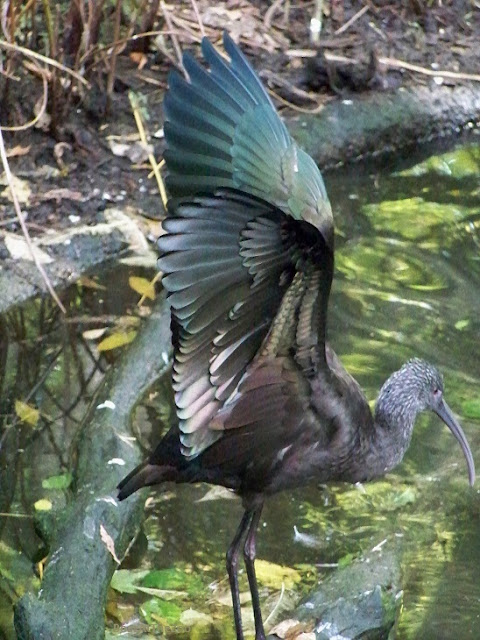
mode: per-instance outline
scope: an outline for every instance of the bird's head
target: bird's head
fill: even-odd
[[[412,403],[416,405],[417,412],[427,410],[431,410],[437,412],[438,407],[442,404],[444,387],[443,386],[443,377],[436,367],[426,361],[416,358],[410,360],[397,372],[398,378],[400,378],[405,390],[410,398]]]
[[[405,438],[409,441],[413,424],[418,413],[425,410],[431,410],[438,415],[454,435],[461,447],[467,463],[470,484],[473,485],[475,478],[475,468],[471,450],[463,430],[444,399],[443,377],[435,366],[421,359],[415,358],[405,363],[401,368],[390,376],[381,389],[377,403],[376,412],[376,420],[387,427],[401,429]]]

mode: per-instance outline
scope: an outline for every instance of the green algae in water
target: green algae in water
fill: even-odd
[[[451,177],[459,179],[470,176],[477,177],[480,173],[480,146],[476,145],[470,145],[439,155],[433,156],[409,169],[399,172],[395,175],[406,177],[407,176],[419,177],[428,174]]]
[[[336,267],[347,279],[356,281],[370,287],[375,287],[381,292],[388,290],[398,290],[400,286],[426,291],[438,291],[446,288],[448,284],[441,274],[419,257],[409,254],[408,245],[389,241],[378,237],[375,241],[368,239],[363,239],[355,243],[344,246],[336,253]]]
[[[458,205],[432,202],[420,197],[407,198],[409,199],[384,201],[377,204],[368,204],[363,207],[363,212],[372,222],[376,230],[397,235],[409,241],[427,239],[438,228],[462,221],[473,212],[477,212],[479,210]]]

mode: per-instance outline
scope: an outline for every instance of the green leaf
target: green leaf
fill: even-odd
[[[37,425],[40,415],[39,410],[35,408],[20,400],[15,400],[15,412],[18,417],[21,421],[30,425],[34,427]]]
[[[169,625],[178,623],[183,612],[183,608],[173,602],[161,600],[157,598],[153,598],[144,603],[140,607],[140,612],[147,622],[149,624],[161,623]]]
[[[187,591],[190,595],[201,594],[204,590],[204,586],[198,575],[187,573],[181,569],[177,568],[155,570],[148,573],[142,581],[142,587],[152,588],[162,590],[168,590]]]
[[[121,593],[128,593],[133,594],[137,592],[138,588],[138,583],[149,573],[148,570],[136,570],[118,569],[113,575],[110,585],[112,588]]]
[[[155,299],[155,287],[153,282],[146,279],[146,278],[135,276],[131,276],[129,279],[129,286],[136,292],[143,296],[153,300]]]
[[[123,346],[132,342],[136,335],[136,331],[134,330],[124,332],[122,331],[113,333],[100,342],[97,346],[98,351],[106,351],[114,349]]]
[[[469,326],[470,322],[470,320],[468,319],[462,319],[464,320],[460,320],[455,323],[455,328],[460,331],[464,329]]]
[[[70,485],[72,481],[72,475],[69,471],[67,473],[47,478],[42,481],[42,489],[56,489],[60,490],[67,489]]]
[[[341,557],[338,561],[338,567],[340,568],[344,568],[351,565],[355,559],[355,554],[351,553],[349,553]]]
[[[52,504],[50,500],[44,499],[40,499],[34,503],[34,507],[36,511],[50,511],[52,508]]]
[[[183,598],[189,596],[188,592],[180,590],[174,590],[158,589],[147,587],[138,586],[137,589],[139,592],[144,593],[148,595],[153,596],[166,600],[171,600]]]

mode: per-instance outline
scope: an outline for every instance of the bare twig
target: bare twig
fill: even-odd
[[[3,35],[8,39],[10,38],[8,26],[7,27],[8,22],[7,20],[8,14],[9,4],[8,2],[4,2],[0,12],[0,25]]]
[[[144,32],[151,31],[158,15],[160,0],[142,0],[137,15],[141,17],[138,29],[139,31]],[[141,40],[133,50],[144,54],[148,54],[150,37],[146,37]],[[128,32],[129,36],[133,35],[137,27],[137,18],[132,15]]]
[[[369,29],[370,28],[379,36],[385,41],[388,41],[388,38],[386,34],[379,28],[375,25],[373,21],[368,22]]]
[[[271,24],[274,16],[276,12],[281,6],[285,0],[274,0],[274,1],[267,10],[264,17],[264,28],[268,30],[271,28]]]
[[[162,278],[162,274],[163,275],[161,271],[158,271],[150,282],[153,285]],[[145,293],[140,299],[137,304],[137,307],[141,307],[147,297]]]
[[[403,69],[431,77],[442,77],[457,80],[464,80],[476,82],[480,82],[480,74],[475,74],[438,69],[430,69],[401,60],[395,58],[383,57],[378,57],[378,63],[392,69]],[[360,60],[325,52],[325,59],[329,61],[338,62],[342,62],[354,64],[360,64]],[[306,57],[311,57],[309,51],[306,51]]]
[[[133,92],[129,92],[129,97],[138,131],[140,136],[141,141],[146,147],[148,143],[137,100]],[[155,176],[164,207],[166,207],[167,200],[167,196],[163,180],[159,170],[159,166],[152,152],[148,157]]]
[[[171,32],[178,36],[179,31],[174,29],[173,32],[161,29],[163,30],[157,30],[140,32],[108,43],[104,45],[97,45],[95,48],[95,52],[101,53],[110,50],[114,47],[118,48],[124,45],[146,37],[149,37],[161,35],[171,35]],[[80,59],[80,64],[84,63],[87,56],[88,55],[84,54]],[[200,43],[200,39],[195,35],[191,36]],[[90,68],[94,68],[98,62],[93,62]]]
[[[323,17],[323,0],[314,0],[314,13],[310,21],[309,32],[310,30],[310,41],[315,44],[319,42],[320,38],[320,34],[322,29]]]
[[[0,68],[0,74],[7,79],[10,80],[17,82],[21,81],[19,80],[21,79],[17,76],[14,76],[12,73],[8,72],[7,71]]]
[[[288,101],[273,91],[269,89],[269,93],[277,100],[285,106],[286,106],[297,112],[307,114],[317,114],[321,112],[324,108],[324,103],[317,103],[317,106],[315,108],[311,109],[300,107]]]
[[[43,0],[43,6],[47,28],[48,41],[49,45],[49,54],[51,58],[56,60],[58,56],[57,46],[58,38],[58,12],[56,20],[54,19],[52,13],[50,5],[50,0]],[[54,137],[56,136],[59,113],[58,103],[59,83],[55,67],[51,73],[50,112],[51,119],[50,128]]]
[[[285,51],[285,55],[291,58],[315,58],[318,54],[318,49],[289,49]]]
[[[344,24],[334,32],[336,34],[334,35],[339,35],[343,33],[369,10],[369,7],[370,6],[366,5],[361,9]]]
[[[15,51],[21,53],[26,57],[33,58],[58,69],[73,77],[88,88],[89,84],[82,76],[71,69],[51,58],[19,45],[10,44],[3,40],[0,40],[0,49],[4,49],[8,51]]]
[[[159,161],[157,165],[159,170],[161,170],[166,164],[165,160],[163,157],[162,160]],[[154,172],[153,170],[147,175],[148,179],[150,179],[154,176]]]
[[[12,175],[10,170],[2,133],[0,129],[0,157],[2,161],[7,181],[11,194],[15,211],[24,235],[28,247],[36,266],[44,281],[48,290],[58,306],[64,314],[66,314],[66,310],[56,293],[48,276],[40,262],[34,250],[25,222],[14,187]]]
[[[54,36],[54,32],[53,19],[49,0],[43,0],[43,6],[45,17],[46,22],[47,32],[49,47],[49,52],[50,56],[54,59],[56,55],[56,41]]]
[[[170,36],[175,50],[180,68],[184,70],[182,59],[182,51],[177,37],[173,28],[171,17],[169,12],[166,7],[164,2],[162,0],[161,4],[161,8],[168,28],[170,32]]]
[[[24,6],[20,8],[19,15],[19,20],[21,20],[26,13],[32,8],[36,1],[37,0],[28,0],[28,1]]]
[[[282,580],[282,585],[280,594],[278,599],[275,605],[265,621],[265,626],[267,626],[275,614],[279,607],[282,601],[285,591],[285,584]]]
[[[196,0],[191,0],[192,5],[195,13],[202,37],[205,37],[205,32],[203,24],[201,17]]]
[[[385,57],[379,57],[378,62],[390,68],[405,69],[417,73],[433,77],[441,77],[462,80],[467,80],[476,82],[480,82],[480,75],[460,72],[456,72],[445,70],[436,70],[430,69],[409,63],[398,59]]]
[[[46,72],[40,68],[36,67],[36,71],[39,72],[42,78],[43,86],[43,98],[38,112],[36,116],[30,121],[23,125],[9,127],[7,126],[0,126],[0,131],[6,131],[13,132],[25,130],[32,127],[41,119],[45,112],[47,106],[48,96],[48,82]]]
[[[264,79],[269,80],[278,87],[283,87],[291,93],[301,99],[308,100],[314,102],[318,104],[317,96],[311,94],[297,87],[286,79],[279,75],[270,71],[264,70],[260,75],[262,80]]]
[[[113,44],[110,60],[110,67],[107,82],[107,99],[110,103],[114,85],[116,66],[117,57],[119,49],[116,44],[119,39],[120,28],[121,8],[122,0],[116,0],[114,32],[114,46]]]
[[[190,20],[186,17],[179,17],[179,16],[170,14],[170,18],[173,24],[178,26],[179,30],[175,31],[177,35],[182,35],[184,38],[185,34],[189,35],[193,42],[197,42],[200,43],[202,38],[200,35],[195,32],[194,28],[198,26],[196,22]],[[216,35],[216,33],[210,29],[209,30],[208,36]],[[165,36],[169,31],[164,31]],[[204,26],[203,28],[205,33],[207,33]]]
[[[327,61],[338,62],[347,64],[358,65],[362,63],[360,59],[342,55],[334,54],[325,51],[324,56]]]

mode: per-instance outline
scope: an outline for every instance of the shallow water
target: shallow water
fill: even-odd
[[[372,401],[385,378],[411,356],[420,356],[435,362],[445,375],[445,398],[460,418],[480,468],[479,329],[480,325],[480,147],[471,144],[408,169],[392,166],[381,172],[358,167],[325,177],[337,225],[336,274],[331,298],[329,330],[330,342]],[[282,581],[286,587],[280,606],[287,608],[335,568],[328,566],[351,561],[386,540],[397,539],[402,573],[403,605],[396,636],[398,640],[476,639],[480,613],[480,581],[479,490],[468,486],[465,460],[450,433],[435,416],[422,416],[416,427],[411,447],[402,465],[384,480],[361,487],[313,487],[281,494],[268,501],[262,519],[258,545],[259,569],[264,611],[268,614],[278,602]],[[25,590],[39,587],[31,565],[42,557],[42,546],[30,519],[35,500],[48,499],[58,508],[68,499],[72,454],[82,415],[103,371],[115,357],[115,351],[108,351],[100,358],[95,348],[101,338],[92,339],[85,330],[111,325],[118,316],[134,315],[136,295],[128,286],[129,275],[149,275],[131,267],[103,274],[96,280],[104,289],[92,288],[88,283],[72,288],[65,296],[73,321],[61,326],[50,303],[37,301],[4,317],[2,358],[0,484],[0,510],[23,514],[28,518],[0,518],[0,629],[5,637],[12,637],[11,604]],[[234,638],[223,558],[241,515],[241,504],[203,486],[165,488],[148,502],[145,529],[120,576],[131,585],[140,585],[144,591],[122,596],[118,581],[109,604],[108,624],[114,636],[120,625],[145,638],[161,625],[169,638]],[[137,411],[136,425],[168,421],[170,406],[163,382]],[[16,399],[22,399],[42,411],[37,423],[29,425],[14,417]],[[170,591],[161,599],[145,591],[152,588]],[[66,486],[52,486],[51,478],[62,478]],[[195,620],[184,613],[190,608],[197,612]],[[163,571],[147,575],[152,568]]]

